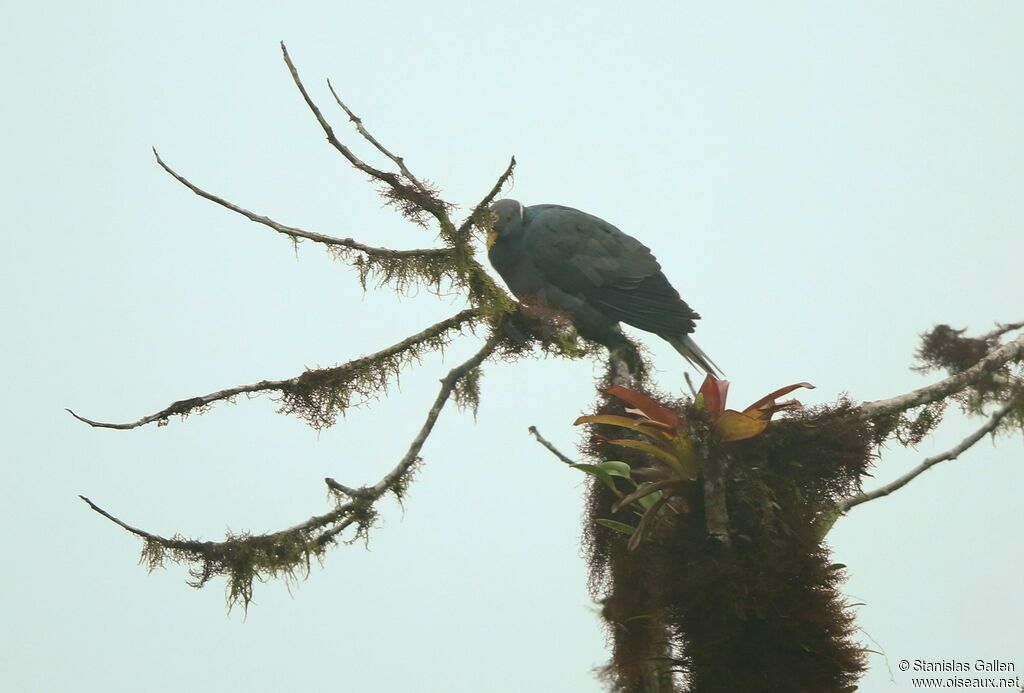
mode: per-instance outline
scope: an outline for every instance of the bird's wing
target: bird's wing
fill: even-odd
[[[526,247],[535,266],[559,289],[586,299],[593,307],[611,318],[657,334],[682,335],[692,332],[698,315],[683,301],[664,275],[658,262],[647,247],[604,220],[574,209],[552,205],[541,205],[531,209]]]
[[[660,271],[660,266],[648,248],[614,226],[596,217],[574,209],[555,205],[538,205],[529,208],[526,249],[533,263],[559,288],[574,293],[588,291],[601,286],[618,286],[627,287],[638,284],[647,277]]]

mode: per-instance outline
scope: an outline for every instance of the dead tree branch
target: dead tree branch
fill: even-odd
[[[402,250],[369,246],[349,238],[339,238],[284,224],[244,208],[199,187],[170,167],[154,148],[153,152],[159,165],[169,174],[195,194],[291,238],[295,242],[308,240],[325,245],[339,258],[354,263],[360,271],[360,279],[364,286],[367,274],[372,273],[384,274],[386,280],[392,277],[418,273],[429,284],[437,285],[446,274],[445,268],[450,265],[453,251],[449,248],[430,248]],[[363,256],[354,261],[350,257],[352,252],[359,253]]]
[[[413,210],[422,210],[433,216],[439,223],[442,237],[450,238],[454,228],[448,216],[448,205],[437,197],[433,190],[421,191],[420,187],[405,185],[399,175],[378,169],[364,162],[336,137],[333,129],[307,91],[290,56],[283,41],[281,45],[283,57],[294,81],[303,98],[324,132],[329,143],[354,167],[384,184],[390,189],[390,199],[399,204],[403,201],[410,203],[414,208],[402,207],[407,217],[423,225],[422,220]]]
[[[927,458],[912,470],[889,483],[869,492],[860,493],[845,499],[836,505],[838,513],[844,514],[854,507],[875,499],[887,496],[905,486],[924,472],[940,462],[955,460],[987,435],[992,434],[1003,420],[1018,404],[1015,400],[1011,400],[996,410],[986,423],[949,450]]]
[[[319,418],[310,422],[319,428],[327,424],[333,414],[350,406],[349,395],[353,393],[369,397],[387,386],[387,374],[396,373],[403,366],[420,355],[424,349],[442,348],[449,340],[448,332],[463,328],[478,317],[474,310],[466,309],[451,317],[435,324],[385,349],[331,368],[309,370],[298,376],[283,380],[264,380],[248,385],[242,385],[175,402],[159,411],[129,423],[108,423],[85,418],[68,409],[69,413],[77,419],[94,427],[124,430],[137,428],[153,422],[165,423],[173,415],[185,416],[219,401],[229,400],[243,394],[248,395],[271,391],[282,392],[285,398],[285,409],[289,410],[289,396],[299,397],[315,390],[330,390],[331,411],[318,412]],[[369,366],[383,364],[383,368],[367,370]],[[295,413],[305,413],[295,406]]]
[[[576,462],[564,454],[556,447],[541,435],[536,427],[537,426],[529,426],[528,431],[537,441],[539,443],[547,449],[561,461],[568,465],[576,464]]]
[[[403,158],[392,153],[385,147],[365,128],[361,119],[343,102],[334,89],[329,78],[327,84],[330,91],[336,102],[345,112],[360,134],[378,150],[398,166],[403,175],[422,193],[429,195],[430,191],[417,179],[407,167]]]

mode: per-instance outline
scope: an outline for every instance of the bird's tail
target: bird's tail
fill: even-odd
[[[724,375],[718,367],[688,335],[684,335],[679,337],[664,337],[685,359],[693,365],[701,369],[706,373],[721,379]]]

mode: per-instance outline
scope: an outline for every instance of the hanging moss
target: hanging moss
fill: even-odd
[[[450,250],[419,254],[372,255],[358,252],[339,246],[330,246],[331,255],[350,264],[356,269],[361,287],[366,290],[371,283],[378,287],[389,285],[398,293],[408,294],[415,287],[424,286],[433,293],[440,294],[445,283],[453,283],[457,281],[457,274],[453,265],[452,254]]]
[[[614,655],[604,674],[615,690],[633,691],[654,668],[680,671],[685,691],[696,693],[783,691],[790,693],[835,693],[852,690],[865,665],[863,649],[853,642],[854,619],[838,590],[843,578],[842,566],[833,565],[821,540],[821,522],[839,500],[855,490],[872,461],[873,433],[847,400],[833,406],[801,410],[771,424],[763,435],[728,445],[714,453],[729,456],[727,492],[731,545],[708,539],[699,482],[685,496],[686,513],[667,513],[658,530],[635,551],[627,550],[627,537],[593,521],[601,518],[634,524],[635,516],[630,508],[611,514],[616,497],[603,483],[590,483],[587,526],[584,542],[590,560],[590,589],[601,600]],[[595,460],[621,459],[637,470],[651,463],[643,453],[608,445],[603,427],[595,426],[584,450]],[[701,416],[687,399],[676,403],[676,410],[698,429]],[[618,404],[604,403],[601,413],[617,413]]]
[[[390,383],[398,379],[403,368],[434,351],[443,351],[468,322],[477,320],[469,313],[462,313],[440,325],[440,329],[430,329],[376,354],[349,362],[338,367],[308,370],[282,389],[280,412],[299,416],[315,429],[319,430],[332,426],[339,415],[343,415],[349,408],[386,394]]]
[[[458,407],[463,410],[470,410],[476,418],[480,400],[480,382],[482,375],[482,370],[478,367],[473,369],[457,382],[452,394],[455,401]]]
[[[256,579],[282,579],[291,584],[308,574],[312,558],[319,558],[325,549],[325,544],[317,542],[311,533],[301,531],[268,535],[228,534],[224,542],[201,542],[176,536],[164,543],[154,538],[144,540],[140,561],[150,571],[163,567],[168,560],[189,566],[189,585],[198,589],[204,587],[213,577],[222,576],[227,578],[225,591],[228,608],[239,605],[246,609],[252,600],[253,584]]]

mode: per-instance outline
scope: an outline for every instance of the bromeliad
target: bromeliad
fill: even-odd
[[[645,394],[617,385],[607,389],[604,393],[627,403],[626,415],[600,414],[579,417],[574,423],[617,427],[631,431],[636,437],[607,439],[608,444],[645,453],[647,466],[632,465],[616,460],[607,460],[597,464],[578,464],[573,466],[597,478],[611,490],[618,499],[611,509],[614,514],[632,505],[641,517],[636,526],[609,519],[597,520],[600,524],[630,536],[629,549],[635,549],[664,512],[682,513],[689,510],[688,496],[692,495],[702,470],[702,459],[715,443],[727,444],[754,437],[765,431],[775,413],[797,405],[797,402],[777,403],[779,398],[799,388],[814,388],[810,383],[802,382],[780,388],[759,399],[742,411],[725,408],[729,382],[708,374],[691,407],[676,411],[657,402]]]

